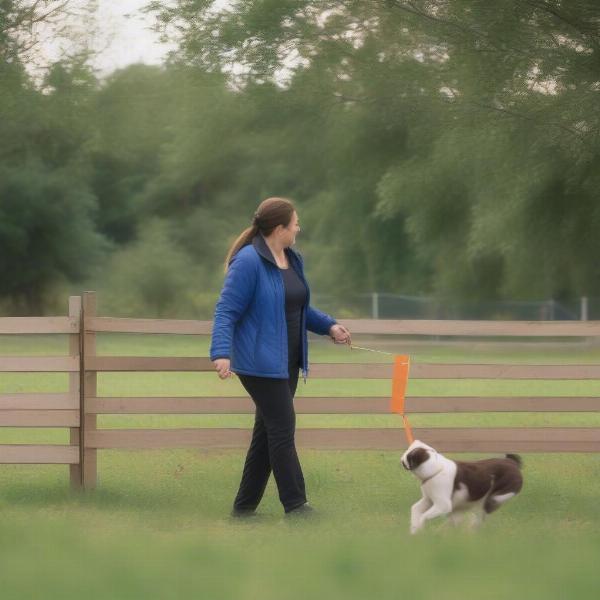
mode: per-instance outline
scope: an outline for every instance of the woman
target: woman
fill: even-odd
[[[304,276],[302,257],[291,248],[300,229],[297,213],[292,202],[283,198],[269,198],[259,205],[250,227],[243,231],[229,250],[225,264],[226,276],[223,288],[215,309],[210,357],[221,379],[226,379],[235,373],[256,405],[255,423],[239,489],[232,512],[233,516],[252,516],[260,502],[272,469],[277,485],[280,499],[286,513],[303,514],[313,510],[307,503],[304,479],[295,446],[295,416],[293,400],[301,367],[305,381],[308,370],[308,353],[307,330],[323,335],[329,334],[335,343],[351,343],[350,333],[330,316],[311,307],[309,287]]]

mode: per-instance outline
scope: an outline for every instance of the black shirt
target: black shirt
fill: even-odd
[[[294,269],[291,266],[286,269],[280,269],[283,279],[285,290],[285,310],[287,326],[288,348],[288,361],[289,367],[295,367],[300,364],[301,354],[301,321],[302,309],[307,299],[307,292],[306,287]]]

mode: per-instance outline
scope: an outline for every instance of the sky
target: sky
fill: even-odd
[[[101,76],[132,63],[158,64],[163,61],[170,47],[158,41],[158,34],[150,30],[153,19],[152,15],[140,14],[140,10],[149,0],[99,0],[99,6],[97,16],[98,21],[102,26],[102,33],[99,40],[102,49],[105,43],[109,45],[103,49],[95,61],[95,65],[99,70]]]
[[[154,14],[142,14],[141,9],[148,4],[149,0],[70,0],[69,6],[76,11],[95,3],[98,8],[92,17],[73,17],[68,21],[72,30],[81,39],[86,41],[89,48],[95,51],[91,64],[95,67],[97,76],[102,80],[116,70],[134,63],[159,64],[164,61],[169,51],[175,49],[175,44],[164,44],[159,41],[159,34],[151,30],[154,20]],[[65,47],[53,37],[50,31],[41,30],[39,34],[41,45],[40,60],[34,65],[29,65],[33,76],[43,76],[45,65],[61,59],[61,51],[69,53],[69,47]],[[288,68],[297,64],[296,58],[292,56],[284,67],[275,73],[276,80],[283,85],[288,79],[291,72]],[[223,70],[234,75],[244,73],[244,68],[235,62]],[[213,0],[213,9],[218,10],[225,8],[230,4],[230,0]],[[163,4],[170,4],[169,0],[165,0]]]
[[[85,21],[81,18],[71,18],[70,23],[73,30],[87,40],[88,45],[97,52],[92,63],[97,70],[98,76],[105,77],[115,70],[133,63],[160,64],[165,58],[172,45],[159,43],[158,34],[150,30],[154,16],[140,13],[140,9],[147,4],[149,0],[96,0],[97,10],[91,21]],[[57,60],[64,47],[50,35],[45,35],[42,31],[41,38],[43,62]],[[71,0],[71,7],[77,9],[89,4],[88,0]]]

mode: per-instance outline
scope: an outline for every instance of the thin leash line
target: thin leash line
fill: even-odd
[[[387,355],[391,356],[395,356],[395,354],[390,352],[383,351],[375,349],[357,346],[351,343],[350,348],[352,350],[363,350],[378,353]]]

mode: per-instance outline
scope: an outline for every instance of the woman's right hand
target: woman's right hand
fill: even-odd
[[[232,373],[230,369],[230,359],[223,358],[217,359],[213,361],[218,374],[219,378],[224,379],[231,377]]]

